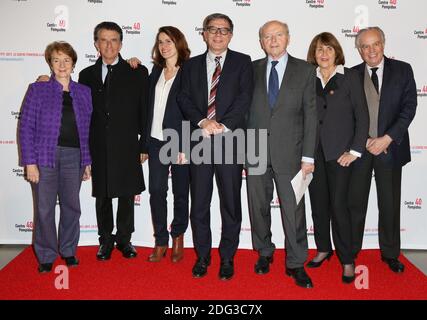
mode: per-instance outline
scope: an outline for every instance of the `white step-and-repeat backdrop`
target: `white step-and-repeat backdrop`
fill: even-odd
[[[214,12],[221,12],[230,16],[235,24],[234,36],[230,45],[232,49],[250,54],[254,60],[264,56],[258,41],[258,29],[266,20],[277,19],[287,22],[290,28],[291,40],[288,50],[295,57],[305,58],[310,41],[317,33],[328,31],[337,36],[345,52],[347,66],[358,64],[361,60],[354,46],[354,37],[360,27],[379,25],[386,33],[386,53],[389,57],[409,62],[414,70],[418,93],[418,107],[416,116],[410,128],[412,160],[403,170],[401,231],[403,248],[427,249],[427,205],[422,202],[427,199],[427,142],[425,125],[427,118],[427,0],[251,0],[120,0],[0,0],[0,7],[0,121],[0,243],[32,243],[33,205],[30,184],[23,179],[23,168],[18,166],[17,126],[22,101],[28,85],[36,79],[37,75],[50,73],[43,54],[47,44],[55,40],[65,40],[73,45],[79,56],[74,77],[75,81],[79,71],[97,60],[97,52],[93,44],[93,27],[102,20],[114,21],[122,27],[124,34],[122,54],[125,58],[136,56],[151,70],[150,54],[157,29],[164,24],[178,27],[186,36],[194,56],[206,50],[201,36],[202,22],[205,16]],[[148,194],[146,190],[135,198],[135,230],[132,242],[137,245],[154,246]],[[94,200],[91,196],[91,182],[83,183],[81,192],[82,212],[80,245],[97,244],[97,230]],[[364,248],[378,248],[377,226],[376,191],[373,182],[365,233]],[[243,214],[240,248],[252,248],[246,197],[245,181],[242,190]],[[273,234],[277,247],[284,247],[284,239],[277,196],[272,202]],[[218,246],[221,227],[218,198],[215,192],[212,204],[212,229],[214,246]],[[306,196],[307,212],[307,223],[310,247],[314,247],[313,230],[309,200]],[[191,229],[186,234],[186,246],[192,246]],[[144,164],[144,179],[148,182],[148,166]],[[172,212],[172,199],[170,193],[169,197],[170,221]]]

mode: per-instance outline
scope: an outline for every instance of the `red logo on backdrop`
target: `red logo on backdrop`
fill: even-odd
[[[415,201],[404,201],[404,205],[410,210],[418,210],[422,209],[422,198],[416,198]]]
[[[414,30],[413,34],[417,36],[415,37],[418,39],[423,39],[423,40],[427,39],[427,28],[425,28],[425,30],[420,29],[416,30]]]
[[[134,35],[138,35],[141,34],[141,23],[139,22],[134,22],[133,24],[129,25],[122,25],[122,31],[123,29],[126,34]]]
[[[281,204],[279,197],[277,197],[273,199],[270,204],[271,208],[280,208],[280,204]]]
[[[165,5],[169,5],[167,6],[172,5],[177,5],[177,1],[175,0],[162,0],[162,4]]]
[[[419,98],[424,97],[422,98],[427,97],[427,85],[423,85],[421,88],[417,88],[417,95]]]
[[[380,4],[382,9],[386,9],[387,10],[392,9],[396,9],[397,7],[397,0],[379,0],[378,3],[379,4]]]
[[[358,25],[354,25],[350,30],[350,28],[348,29],[342,28],[341,31],[343,35],[347,38],[355,38],[357,35],[360,29],[360,26]]]
[[[325,4],[325,1],[323,0],[306,0],[306,4],[308,4],[309,8],[317,9],[322,8],[324,8]]]
[[[15,224],[15,228],[18,229],[19,232],[32,232],[34,227],[33,223],[34,222],[30,220],[23,224]]]
[[[234,2],[236,6],[243,7],[247,7],[251,6],[251,0],[232,0],[232,2]]]
[[[136,195],[134,198],[134,206],[140,206],[141,196],[142,195]]]
[[[66,21],[64,19],[60,19],[62,20],[59,20],[59,26],[63,28],[67,27],[66,26]]]

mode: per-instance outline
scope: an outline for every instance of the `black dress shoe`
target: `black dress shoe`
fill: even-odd
[[[404,272],[404,264],[403,264],[396,258],[389,258],[381,257],[381,260],[388,264],[389,268],[394,272],[396,273],[400,273]]]
[[[53,264],[54,263],[43,263],[45,264],[40,264],[38,267],[38,272],[41,273],[46,273],[51,272]]]
[[[333,255],[333,251],[330,251],[323,259],[317,262],[313,260],[309,261],[306,265],[306,267],[311,268],[316,268],[321,266],[323,262],[327,259],[329,261]]]
[[[198,278],[200,278],[206,275],[207,273],[207,269],[210,264],[210,257],[207,258],[203,257],[199,257],[193,267],[192,271],[193,277]]]
[[[78,265],[79,265],[79,260],[74,256],[69,256],[71,257],[66,257],[62,258],[65,260],[67,266],[70,267],[74,267]]]
[[[137,256],[137,252],[134,246],[129,242],[130,243],[128,243],[124,245],[117,245],[117,249],[122,252],[123,257],[130,259],[130,258],[134,258]]]
[[[344,273],[344,264],[343,266],[343,270],[342,279],[343,283],[347,284],[351,284],[355,279],[355,272],[354,267],[355,269],[354,263],[352,264],[353,270],[353,275],[349,276],[346,276]]]
[[[229,280],[233,277],[234,273],[234,265],[233,260],[229,260],[223,259],[225,260],[221,260],[219,275],[219,278],[222,280]]]
[[[255,273],[260,274],[265,274],[269,272],[269,266],[272,262],[273,264],[273,256],[259,256],[254,268]]]
[[[114,248],[113,244],[101,244],[99,247],[97,254],[97,259],[103,261],[108,260],[111,258],[111,254]]]
[[[303,267],[297,268],[287,268],[286,266],[286,274],[294,279],[295,283],[299,286],[305,288],[313,288],[313,286],[312,282],[310,278],[305,271]]]

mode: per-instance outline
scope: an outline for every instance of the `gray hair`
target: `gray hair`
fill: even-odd
[[[262,35],[264,28],[268,25],[272,23],[277,23],[281,25],[285,30],[288,35],[289,35],[289,29],[288,25],[284,22],[277,20],[270,20],[272,21],[268,21],[261,26],[259,30],[259,39],[262,39]]]
[[[214,13],[209,15],[204,19],[203,24],[203,30],[206,30],[209,24],[212,20],[221,19],[226,20],[229,24],[231,32],[232,34],[233,32],[234,26],[232,20],[227,15],[220,13]]]
[[[373,30],[377,31],[380,35],[382,43],[385,44],[385,35],[383,31],[380,27],[376,26],[372,26],[374,27],[369,27],[361,29],[356,36],[355,41],[355,45],[358,50],[360,47],[360,38],[362,34],[368,31],[372,31]]]

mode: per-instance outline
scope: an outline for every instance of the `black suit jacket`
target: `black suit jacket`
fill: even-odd
[[[320,79],[317,79],[317,111],[319,121],[317,143],[321,143],[326,161],[335,160],[339,158],[345,151],[353,150],[362,153],[365,151],[369,128],[369,115],[363,84],[357,71],[348,68],[344,68],[344,74],[336,73],[334,77],[330,79],[323,90]]]
[[[182,138],[182,121],[185,121],[184,116],[178,104],[177,96],[180,90],[181,84],[181,78],[182,72],[180,68],[176,75],[168,95],[162,126],[163,129],[173,129],[177,131],[181,142]],[[155,105],[155,91],[157,83],[163,70],[161,66],[154,65],[151,73],[149,77],[149,97],[145,138],[144,152],[147,153],[149,148],[149,144]]]
[[[383,153],[378,156],[385,164],[392,166],[403,166],[411,160],[409,139],[408,128],[414,117],[416,112],[417,100],[416,84],[411,66],[407,63],[401,61],[390,59],[384,56],[384,69],[380,97],[380,101],[378,119],[378,136],[380,137],[386,134],[390,136],[393,140],[388,149],[387,154]],[[358,71],[363,79],[365,70],[365,62],[354,67]]]
[[[90,131],[90,148],[92,160],[92,192],[94,197],[107,197],[130,196],[141,193],[145,188],[140,158],[143,142],[139,138],[145,126],[148,97],[148,71],[143,65],[134,70],[119,55],[119,62],[113,67],[108,98],[102,80],[102,62],[101,58],[93,65],[82,70],[79,75],[79,82],[91,87],[93,108]]]
[[[222,70],[216,96],[216,121],[223,124],[232,131],[238,128],[245,129],[246,117],[251,101],[253,89],[253,72],[250,56],[228,49]],[[207,71],[206,60],[207,51],[205,53],[190,59],[183,65],[181,84],[181,91],[178,97],[178,101],[185,118],[191,122],[193,130],[198,128],[198,123],[207,117],[208,103]]]

